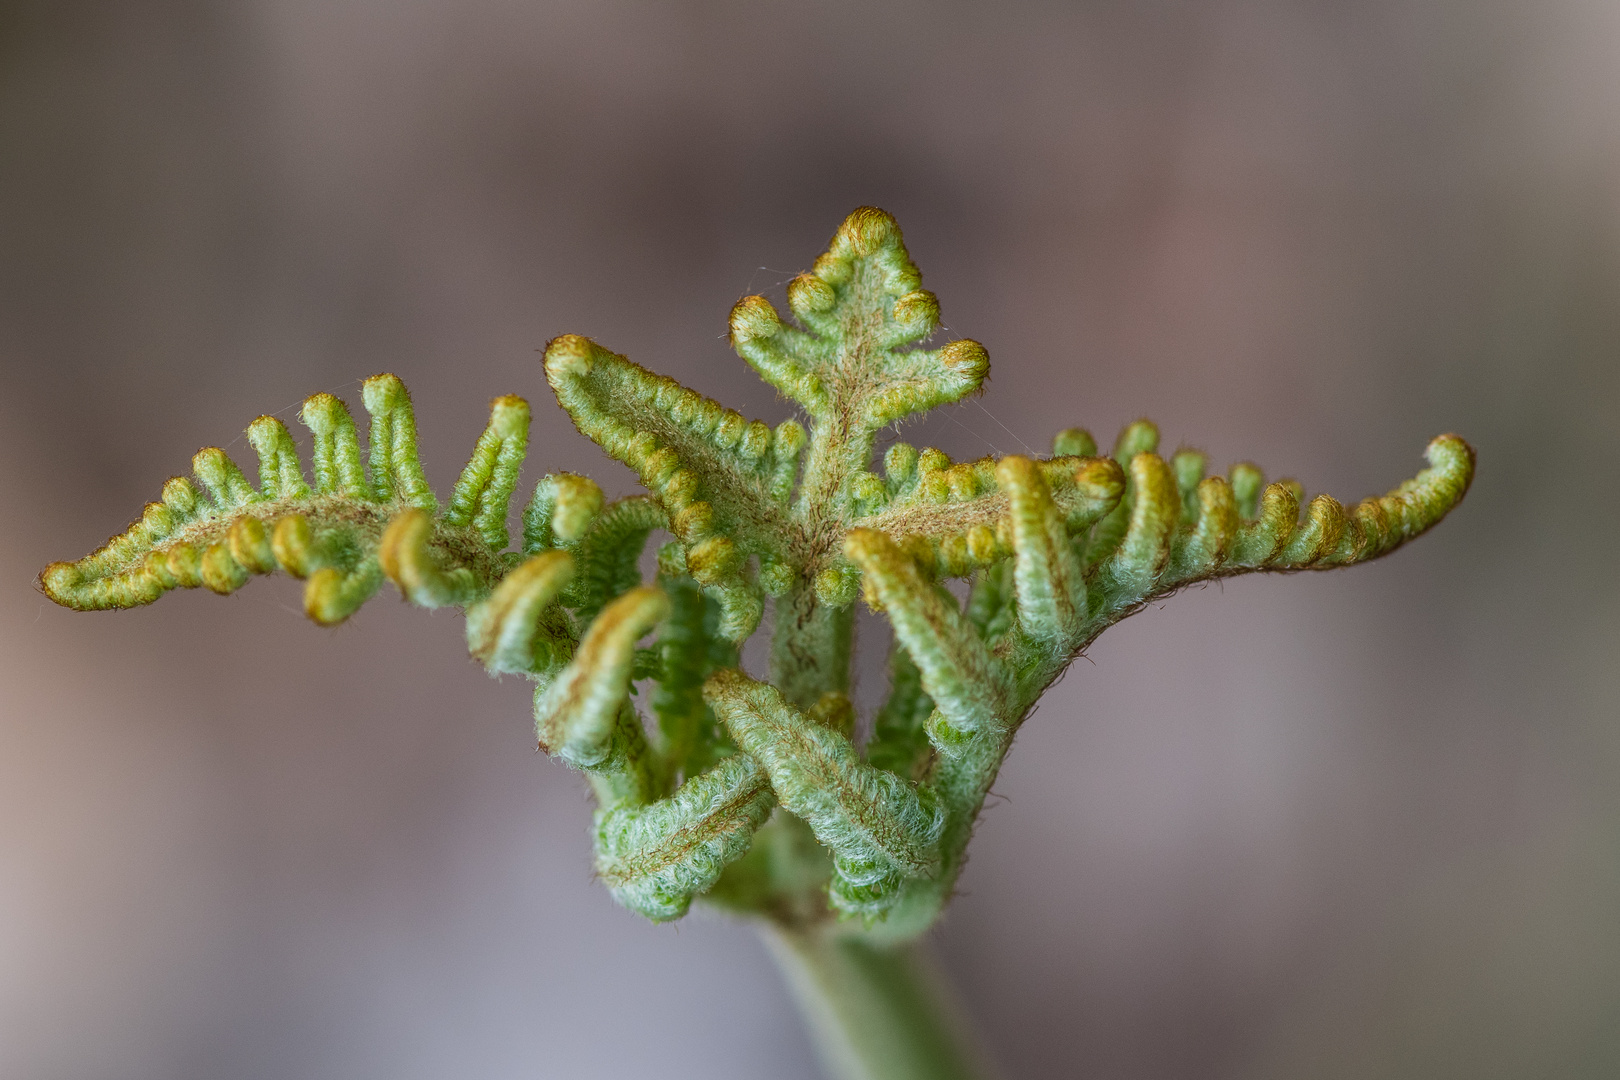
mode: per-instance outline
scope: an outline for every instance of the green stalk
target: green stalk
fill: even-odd
[[[834,1080],[989,1080],[994,1074],[983,1056],[967,1037],[967,1022],[951,997],[938,967],[919,942],[880,948],[855,938],[814,931],[795,931],[768,924],[761,931],[788,984],[828,1074]]]

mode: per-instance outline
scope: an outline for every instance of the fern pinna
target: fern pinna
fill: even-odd
[[[939,313],[888,214],[863,207],[842,223],[826,252],[788,286],[788,318],[758,295],[740,300],[729,319],[735,351],[804,412],[805,421],[755,422],[577,335],[555,338],[544,352],[549,385],[577,428],[638,474],[648,493],[608,502],[592,479],[564,473],[543,477],[523,513],[521,543],[509,548],[507,513],[525,452],[530,410],[523,398],[502,397],[449,499],[441,507],[419,467],[410,395],[392,374],[366,380],[361,397],[372,422],[364,456],[350,411],[330,394],[309,398],[300,417],[314,435],[309,478],[281,421],[261,416],[246,431],[260,461],[256,486],[221,449],[204,449],[128,530],[82,560],[48,566],[40,581],[50,599],[77,610],[148,604],[176,586],[228,593],[276,569],[304,579],[308,615],[326,626],[346,619],[388,579],[414,604],[464,608],[470,652],[490,670],[533,679],[539,746],[589,776],[599,802],[594,831],[598,874],[622,904],[656,921],[681,917],[695,896],[784,925],[877,941],[910,939],[931,924],[952,892],[979,809],[1020,724],[1043,691],[1100,632],[1154,599],[1196,582],[1248,572],[1328,569],[1378,558],[1437,523],[1466,493],[1474,454],[1456,435],[1430,442],[1427,468],[1391,492],[1348,508],[1243,464],[1210,476],[1201,453],[1157,454],[1158,430],[1145,420],[1127,425],[1107,455],[1078,427],[1057,434],[1051,456],[958,461],[899,442],[873,461],[879,429],[978,392],[989,370],[985,348],[967,339],[919,348],[939,328]],[[855,605],[862,599],[892,623],[891,688],[863,743],[848,694]],[[740,669],[738,648],[758,627],[769,602],[773,612],[768,673]],[[655,532],[667,532],[650,584],[639,569],[641,551]],[[631,694],[638,679],[653,682],[647,719]],[[965,605],[943,583],[971,579]]]

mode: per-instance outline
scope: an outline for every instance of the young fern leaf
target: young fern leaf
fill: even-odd
[[[1070,539],[1065,518],[1035,462],[1023,457],[1006,457],[997,466],[997,478],[1009,493],[1008,521],[1014,550],[1014,577],[1021,625],[1027,635],[1061,652],[1073,646],[1081,630],[1086,604],[1086,589],[1079,557]]]
[[[988,458],[954,465],[942,452],[930,449],[918,454],[911,446],[897,442],[887,453],[888,480],[878,481],[853,526],[881,531],[897,538],[939,577],[962,577],[1009,557],[1015,548],[1009,521],[1010,493],[998,463]],[[1124,486],[1121,470],[1110,460],[1069,455],[1033,462],[1032,475],[1038,476],[1070,538],[1081,535],[1119,503]]]
[[[665,526],[668,517],[655,501],[643,496],[633,496],[613,502],[590,521],[577,541],[560,543],[560,547],[573,555],[576,567],[574,578],[564,590],[563,603],[573,610],[581,623],[588,624],[612,600],[640,583],[639,558],[652,531]]]
[[[450,528],[467,527],[474,529],[491,550],[503,550],[508,544],[506,521],[511,494],[515,489],[526,450],[530,413],[528,403],[520,397],[506,396],[495,399],[489,424],[477,443],[472,457],[455,486],[450,503],[444,515],[444,524]]]
[[[933,294],[921,288],[921,276],[908,255],[898,226],[887,213],[866,207],[850,215],[809,273],[799,275],[788,286],[788,304],[804,329],[785,324],[768,299],[748,296],[735,305],[730,318],[732,346],[763,378],[805,409],[819,427],[836,424],[851,432],[872,432],[909,415],[960,399],[978,390],[988,370],[987,355],[978,343],[962,339],[935,350],[901,350],[931,336],[939,326],[939,305]]]
[[[661,589],[639,586],[610,603],[591,625],[572,660],[560,674],[536,694],[535,713],[539,747],[579,768],[608,772],[640,771],[649,757],[640,724],[625,721],[636,642],[668,614],[669,602]]]
[[[406,387],[397,377],[384,376],[366,381],[362,387],[362,401],[373,419],[369,439],[369,464],[372,490],[375,498],[382,502],[396,501],[432,514],[437,510],[437,500],[428,483],[418,456],[414,414]],[[526,417],[527,405],[523,402],[522,409]]]
[[[755,590],[744,575],[749,555],[779,560],[787,542],[784,497],[791,484],[804,442],[804,428],[790,420],[772,430],[604,349],[585,338],[569,335],[552,340],[545,351],[546,374],[560,401],[580,430],[637,472],[667,516],[668,525],[681,543],[687,572],[732,609],[727,633],[737,641],[752,633],[763,605],[745,598]]]
[[[523,515],[523,553],[527,555],[579,541],[603,509],[604,499],[600,487],[589,478],[572,474],[563,473],[545,476],[537,485],[535,493]]]
[[[304,403],[299,416],[312,433],[311,484],[302,471],[293,439],[281,421],[264,415],[248,426],[247,438],[259,456],[259,484],[256,489],[223,450],[205,447],[192,461],[197,485],[177,476],[165,485],[161,502],[149,504],[141,520],[96,552],[74,563],[54,563],[41,574],[41,586],[52,600],[76,609],[123,608],[152,602],[171,588],[205,586],[218,593],[234,592],[253,575],[282,570],[306,580],[305,611],[323,626],[341,622],[369,598],[384,578],[379,549],[391,517],[417,514],[399,535],[410,533],[401,572],[423,603],[455,602],[490,585],[499,569],[486,537],[471,537],[456,523],[430,520],[436,503],[417,458],[414,414],[409,394],[398,378],[386,373],[365,381],[361,395],[371,417],[370,476],[364,466],[354,421],[343,403],[329,394],[316,394]],[[519,398],[499,399],[491,428],[509,428],[515,415],[526,432],[528,406]],[[503,518],[507,491],[474,486]],[[521,461],[523,436],[519,432],[513,453]]]
[[[1011,693],[1002,668],[948,592],[928,582],[912,558],[883,533],[868,529],[854,529],[845,540],[845,553],[861,568],[875,598],[887,613],[897,638],[908,651],[921,674],[922,685],[937,708],[928,726],[929,737],[942,752],[951,753],[968,741],[1001,725]]]
[[[40,585],[55,602],[78,609],[136,607],[180,586],[228,592],[278,568],[306,580],[305,609],[326,625],[346,619],[388,577],[414,605],[465,609],[469,652],[491,672],[532,679],[539,745],[588,775],[597,796],[596,871],[622,904],[656,921],[680,917],[698,895],[791,927],[894,941],[921,933],[951,896],[979,810],[1019,727],[1041,694],[1102,630],[1156,599],[1197,582],[1254,572],[1330,569],[1378,558],[1429,529],[1465,496],[1474,469],[1473,450],[1450,434],[1428,445],[1428,468],[1387,494],[1347,507],[1243,463],[1216,477],[1196,450],[1160,457],[1158,428],[1144,419],[1126,426],[1105,458],[1083,428],[1060,431],[1047,458],[1015,456],[954,463],[940,451],[896,443],[875,463],[874,434],[885,425],[979,391],[989,370],[984,347],[966,339],[926,348],[940,315],[888,214],[861,207],[838,228],[826,252],[789,285],[786,318],[760,296],[741,299],[729,318],[734,350],[805,413],[770,428],[573,334],[546,347],[545,376],[576,427],[637,473],[648,492],[610,501],[590,478],[561,472],[542,477],[523,513],[520,550],[506,551],[508,503],[518,481],[531,415],[521,397],[496,398],[489,424],[442,510],[420,468],[410,396],[391,374],[366,380],[361,396],[372,423],[366,455],[344,403],[319,393],[300,412],[314,439],[308,476],[281,421],[261,416],[246,432],[260,462],[255,486],[221,449],[204,449],[127,531],[80,561],[47,566]],[[889,694],[862,749],[849,696],[855,601],[863,595],[893,626]],[[759,626],[766,596],[775,599],[768,681],[739,670],[740,646]],[[640,563],[652,532],[674,534],[660,551],[656,584],[643,583]],[[652,680],[653,735],[635,706],[637,680]],[[942,581],[971,578],[965,607]]]
[[[1300,487],[1290,480],[1265,486],[1261,471],[1249,464],[1235,466],[1230,478],[1202,477],[1203,456],[1185,451],[1167,464],[1153,453],[1138,453],[1131,461],[1132,478],[1123,506],[1127,528],[1110,556],[1089,572],[1096,587],[1082,638],[1087,642],[1113,622],[1146,602],[1202,580],[1257,571],[1287,571],[1343,567],[1382,556],[1436,524],[1466,494],[1474,469],[1474,451],[1456,435],[1441,435],[1425,451],[1429,467],[1384,496],[1366,498],[1349,511],[1329,495],[1315,496],[1300,519]]]
[[[571,660],[575,644],[571,626],[554,603],[575,574],[575,560],[567,551],[544,551],[534,555],[508,573],[487,599],[470,607],[467,613],[468,652],[493,673],[546,674]]]
[[[835,908],[847,914],[878,915],[889,906],[897,886],[905,878],[931,876],[939,864],[936,847],[945,819],[929,791],[917,789],[893,773],[864,763],[846,734],[819,724],[789,704],[775,687],[751,679],[734,668],[717,672],[705,683],[704,694],[742,751],[761,764],[783,806],[804,819],[833,856],[834,874],[829,896]]]
[[[1135,500],[1135,479],[1130,470],[1133,459],[1139,454],[1153,452],[1158,447],[1159,435],[1157,427],[1150,421],[1143,419],[1130,424],[1122,430],[1116,441],[1112,458],[1120,468],[1126,482],[1121,499],[1111,511],[1098,522],[1087,545],[1087,568],[1097,564],[1110,555],[1123,539],[1130,519],[1131,508]]]
[[[435,548],[433,544],[434,522],[432,514],[422,509],[411,507],[400,512],[390,523],[378,543],[377,554],[380,567],[399,587],[406,598],[419,606],[430,608],[468,604],[477,595],[479,583],[469,566],[455,565],[453,554]]]
[[[751,757],[740,755],[724,758],[710,770],[686,781],[672,796],[646,807],[621,805],[599,811],[596,822],[597,872],[620,903],[654,921],[666,921],[684,916],[694,896],[711,889],[727,865],[744,855],[776,803],[765,773]]]

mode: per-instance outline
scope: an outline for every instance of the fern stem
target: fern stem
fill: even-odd
[[[799,1007],[810,1036],[830,1077],[836,1080],[986,1080],[994,1075],[983,1055],[967,1038],[967,1025],[934,962],[921,942],[881,949],[858,939],[825,932],[796,932],[766,922],[761,931]]]
[[[850,686],[850,671],[854,624],[854,606],[835,607],[820,600],[811,586],[805,582],[777,600],[769,666],[770,679],[794,705],[808,709],[829,691],[847,693]]]

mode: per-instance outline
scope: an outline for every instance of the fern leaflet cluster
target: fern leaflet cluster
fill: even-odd
[[[260,463],[256,487],[221,449],[204,449],[127,531],[80,561],[47,566],[40,583],[51,600],[79,610],[145,605],[176,586],[232,592],[253,576],[281,570],[305,580],[305,609],[325,626],[345,620],[388,579],[415,605],[464,609],[469,652],[491,671],[531,678],[539,746],[587,775],[597,796],[597,873],[623,904],[657,921],[681,917],[695,897],[795,926],[839,918],[847,933],[904,940],[929,926],[950,896],[983,801],[1020,724],[1043,692],[1100,632],[1151,601],[1193,583],[1250,572],[1330,569],[1380,557],[1434,525],[1466,494],[1474,452],[1456,435],[1430,442],[1427,468],[1389,493],[1348,507],[1242,464],[1215,476],[1197,451],[1159,456],[1157,428],[1145,420],[1126,425],[1107,456],[1082,428],[1058,433],[1050,456],[951,461],[943,452],[896,443],[875,463],[874,437],[882,427],[978,392],[989,370],[986,349],[967,339],[928,348],[940,315],[888,214],[864,207],[843,222],[823,256],[788,286],[789,317],[758,295],[741,300],[730,314],[731,342],[741,357],[802,410],[805,421],[753,421],[580,336],[557,337],[545,350],[545,377],[577,428],[637,473],[647,493],[609,501],[590,478],[560,472],[540,479],[522,515],[522,537],[511,545],[506,520],[525,452],[531,410],[521,397],[500,397],[450,498],[441,506],[421,472],[410,395],[392,374],[367,379],[361,396],[372,423],[364,456],[348,408],[325,393],[306,400],[300,416],[314,436],[308,476],[281,421],[262,416],[247,429]],[[854,607],[863,599],[894,627],[890,692],[862,742],[849,692]],[[768,603],[774,610],[768,673],[741,670],[739,646],[760,627]],[[667,532],[652,582],[644,581],[639,559],[654,532]],[[636,708],[636,682],[651,681],[650,718]],[[965,604],[943,584],[953,577],[970,582]]]

